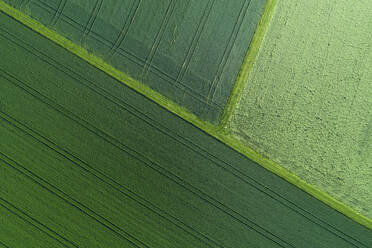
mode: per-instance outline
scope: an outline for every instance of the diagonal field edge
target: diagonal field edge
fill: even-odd
[[[249,50],[243,64],[243,70],[239,73],[237,84],[234,88],[224,113],[224,121],[219,125],[214,125],[208,122],[201,120],[185,108],[179,106],[162,95],[139,82],[131,78],[127,75],[108,64],[101,59],[90,53],[85,49],[68,40],[57,33],[47,28],[35,20],[23,13],[17,10],[0,0],[0,10],[15,19],[59,45],[116,79],[173,113],[179,116],[210,135],[219,140],[268,170],[272,172],[318,199],[348,217],[371,230],[372,230],[372,219],[365,216],[312,185],[309,184],[291,172],[281,167],[276,163],[255,151],[225,131],[224,124],[226,124],[230,115],[226,113],[233,110],[239,99],[239,95],[244,86],[244,78],[247,78],[249,71],[253,64],[253,60],[259,51]],[[263,19],[267,21],[272,14],[273,9],[277,0],[268,0],[263,17],[260,22],[260,26],[253,39],[252,44],[259,44],[263,38],[265,27]]]

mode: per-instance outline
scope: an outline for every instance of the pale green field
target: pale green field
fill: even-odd
[[[367,216],[372,218],[372,50],[372,2],[367,0],[360,1],[332,0],[279,0],[276,11],[241,99],[229,127],[238,137],[251,147],[332,196]]]

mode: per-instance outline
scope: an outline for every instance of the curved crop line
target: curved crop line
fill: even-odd
[[[122,194],[124,196],[129,198],[134,201],[140,205],[153,212],[160,217],[168,221],[187,233],[193,236],[197,239],[211,247],[213,245],[206,243],[208,242],[212,243],[218,247],[223,248],[223,246],[215,241],[211,239],[185,223],[161,209],[128,188],[117,182],[110,177],[101,172],[97,170],[92,166],[87,163],[64,149],[34,130],[32,130],[28,127],[21,123],[13,117],[12,117],[7,114],[0,111],[0,118],[7,122],[10,125],[19,130],[44,146],[58,154],[63,157],[76,166],[80,169],[83,170]],[[199,237],[198,235],[203,236]]]
[[[146,58],[142,73],[143,77],[146,77],[152,65],[153,60],[160,45],[169,22],[175,10],[176,6],[176,1],[174,0],[170,0],[170,1],[160,27],[158,31],[151,47],[150,52]]]
[[[100,138],[127,154],[131,156],[153,170],[167,178],[198,197],[204,201],[220,210],[252,230],[282,247],[294,247],[282,239],[241,214],[225,205],[192,185],[183,179],[169,171],[145,156],[122,143],[113,137],[91,124],[87,121],[77,116],[73,113],[47,98],[39,92],[23,83],[23,82],[6,72],[0,69],[5,74],[6,74],[18,82],[16,83],[8,78],[8,81],[26,92],[33,97],[66,117],[72,121],[88,130]]]
[[[235,23],[227,45],[225,49],[222,57],[217,69],[217,71],[211,83],[212,83],[208,92],[207,99],[208,101],[214,98],[215,93],[218,86],[221,81],[221,76],[223,72],[224,71],[228,60],[233,50],[234,45],[237,39],[239,32],[244,21],[246,15],[253,0],[245,0],[237,19]],[[207,109],[202,110],[206,112]],[[210,105],[208,103],[206,106]]]
[[[198,23],[197,29],[192,39],[191,45],[189,46],[188,50],[177,76],[175,80],[177,82],[182,81],[184,76],[188,69],[197,46],[205,28],[207,22],[212,11],[213,7],[215,4],[216,0],[209,0]],[[205,96],[206,100],[208,100]]]
[[[91,30],[102,7],[103,3],[104,0],[97,0],[93,8],[89,18],[88,21],[85,26],[82,34],[81,41],[85,41],[84,40],[86,37],[91,31]]]
[[[76,248],[80,247],[74,243],[66,238],[62,236],[50,228],[29,215],[25,212],[15,206],[0,196],[0,206],[4,208],[13,214],[27,223],[33,226],[62,245],[67,248],[70,248],[70,246],[71,245]],[[58,237],[63,240],[62,241],[57,238]],[[68,245],[63,242],[64,241],[69,245]],[[2,161],[1,157],[0,161]]]
[[[193,89],[179,80],[166,73],[159,68],[153,65],[149,70],[157,76],[162,79],[172,87],[174,87],[183,91],[190,96],[196,100],[202,103],[207,103],[207,98],[194,89]],[[128,51],[125,50],[118,46],[117,46],[115,52],[129,60],[140,67],[144,67],[145,60]],[[88,33],[90,33],[92,38],[106,46],[111,47],[113,46],[113,43],[104,37],[97,33],[92,30]],[[66,17],[62,12],[61,17],[66,23],[71,25],[75,28],[83,32],[85,25],[79,23],[67,16]],[[39,7],[43,8],[47,11],[54,11],[56,10],[44,2],[35,2],[34,4],[39,6]],[[223,108],[216,102],[210,99],[209,103],[211,107],[217,110]],[[176,82],[178,84],[173,84]],[[186,109],[182,111],[187,111]]]
[[[19,6],[20,9],[22,9],[28,5],[32,0],[22,0]]]
[[[60,0],[59,6],[58,7],[56,11],[54,17],[53,15],[52,20],[50,24],[51,26],[55,26],[61,17],[61,15],[66,5],[67,1],[68,0]]]
[[[138,110],[113,96],[92,82],[78,74],[71,69],[40,52],[35,50],[37,52],[45,56],[47,60],[41,58],[39,54],[33,53],[26,48],[19,44],[17,44],[45,62],[68,75],[78,82],[94,92],[134,115],[162,133],[174,139],[198,153],[205,158],[213,162],[213,164],[232,174],[240,180],[248,184],[257,190],[267,195],[271,198],[276,200],[279,203],[289,208],[329,232],[350,243],[352,242],[340,236],[336,232],[340,233],[346,237],[359,243],[364,246],[361,242],[339,230],[335,227],[311,213],[273,191],[253,178],[237,169],[233,166],[210,153],[191,141],[175,133],[164,126],[138,111]],[[326,227],[319,224],[315,220],[324,224],[334,230],[330,230]],[[55,66],[46,60],[52,61],[57,64]],[[68,73],[72,73],[79,78],[76,78]],[[92,86],[86,85],[83,81],[92,85]],[[132,112],[128,107],[133,108]],[[98,92],[98,89],[103,92],[105,93]],[[156,126],[160,124],[162,128]],[[61,69],[65,68],[68,72]],[[133,113],[134,110],[138,113]],[[180,140],[186,141],[184,143]],[[289,205],[285,203],[287,201]],[[146,118],[150,120],[145,120]],[[191,147],[193,146],[197,149]],[[254,183],[248,181],[250,180]],[[265,192],[266,190],[270,192]]]
[[[102,60],[58,34],[48,29],[43,25],[0,0],[0,10],[1,10],[32,29],[48,38],[86,61],[137,92],[151,99],[166,109],[189,122],[218,140],[224,143],[243,155],[292,184],[303,190],[311,195],[355,221],[371,230],[372,230],[372,220],[367,217],[362,215],[324,192],[309,184],[284,168],[253,150],[224,131],[223,128],[227,123],[225,120],[221,125],[216,126],[200,119],[190,112],[174,103],[162,95],[133,79],[109,65]],[[267,0],[267,4],[257,32],[253,39],[253,42],[259,42],[264,35],[267,25],[263,25],[264,22],[268,23],[269,17],[272,15],[273,9],[277,0]],[[226,105],[233,110],[235,105],[234,102],[238,101],[239,92],[242,90],[241,83],[233,92],[232,97],[228,100],[232,103]],[[248,64],[252,64],[251,59],[258,53],[253,51],[248,51],[244,64],[249,68]],[[242,70],[246,73],[240,73],[239,78],[244,78],[248,70]],[[224,112],[229,114],[229,111]],[[223,119],[228,120],[228,118]]]
[[[130,18],[128,18],[122,27],[122,28],[119,34],[105,57],[105,60],[107,60],[113,56],[117,51],[120,47],[122,43],[126,37],[134,20],[141,3],[142,0],[133,0],[132,5],[130,12]],[[140,59],[139,57],[136,58]]]

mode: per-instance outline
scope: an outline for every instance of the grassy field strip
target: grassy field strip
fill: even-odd
[[[64,147],[79,153],[80,157],[99,168],[105,173],[110,173],[114,180],[121,177],[120,181],[127,181],[132,180],[132,191],[139,191],[143,194],[145,193],[147,199],[158,204],[202,232],[208,233],[221,232],[213,237],[218,241],[223,242],[229,241],[235,243],[236,239],[248,242],[253,238],[257,242],[266,243],[272,245],[277,242],[284,242],[258,225],[222,204],[165,170],[150,161],[139,159],[137,155],[128,153],[128,149],[106,138],[106,142],[102,142],[102,137],[97,137],[97,130],[89,131],[84,127],[87,123],[75,123],[79,117],[74,116],[75,121],[65,117],[66,110],[55,110],[56,104],[49,101],[45,104],[45,98],[41,102],[25,93],[14,95],[8,100],[15,99],[33,100],[27,104],[30,108],[24,109],[16,102],[6,102],[7,106],[13,108],[8,110],[17,115],[17,119],[23,120],[39,132],[56,140],[62,137],[67,140],[53,141],[57,143],[61,142]],[[92,139],[88,136],[94,139],[88,142],[91,149],[99,142],[103,145],[96,153],[86,150],[80,141]],[[118,151],[115,161],[110,162],[106,156],[102,157],[105,151],[111,154],[114,150]],[[60,135],[55,135],[53,129],[59,132],[63,130],[75,130],[76,133]],[[6,89],[3,84],[1,88],[5,94],[12,95],[13,87]],[[122,166],[128,167],[124,176],[121,168],[115,167],[118,162]],[[71,149],[71,144],[75,144],[78,140],[77,146]],[[216,225],[209,225],[217,221]],[[98,154],[101,158],[93,155]],[[205,221],[200,223],[201,218]],[[30,122],[31,118],[35,120]],[[44,124],[40,123],[42,119]]]
[[[68,204],[40,185],[36,184],[14,169],[13,165],[9,163],[2,158],[2,165],[0,169],[2,174],[6,179],[4,183],[6,186],[1,193],[2,199],[6,199],[18,208],[22,212],[26,215],[31,216],[38,224],[51,231],[52,227],[55,236],[64,237],[64,241],[68,243],[67,247],[98,247],[102,244],[106,244],[112,247],[148,247],[141,245],[136,245],[105,228],[101,224],[86,216],[77,208]]]
[[[64,247],[71,248],[75,246],[71,245],[62,238],[57,236],[52,232],[45,228],[39,224],[34,220],[28,216],[20,212],[7,202],[2,202],[4,203],[0,203],[0,241],[0,247],[5,248],[9,248],[20,247],[25,244],[30,248],[48,248],[53,247],[57,248]]]
[[[248,77],[253,67],[253,65],[259,52],[260,47],[270,23],[275,7],[277,3],[277,0],[267,0],[262,16],[260,20],[254,36],[251,42],[250,47],[245,58],[237,79],[231,92],[227,103],[223,112],[220,124],[219,124],[221,128],[225,128],[231,119],[240,99],[245,86],[248,82]]]
[[[154,219],[158,218],[155,223],[145,223],[153,230],[159,230],[169,226],[166,239],[175,238],[174,242],[180,245],[184,242],[191,244],[195,241],[184,236],[184,231],[194,236],[208,247],[221,247],[221,245],[217,244],[191,227],[187,226],[181,221],[169,215],[152,204],[111,179],[95,170],[85,163],[62,149],[43,137],[24,126],[4,113],[0,112],[0,118],[9,125],[6,129],[19,134],[25,141],[28,136],[34,141],[28,141],[31,145],[24,145],[21,151],[16,150],[16,144],[20,142],[13,137],[13,145],[7,142],[8,152],[15,156],[23,151],[26,154],[28,146],[32,146],[34,150],[28,152],[37,154],[39,149],[43,153],[53,154],[55,153],[64,158],[65,162],[59,166],[61,158],[55,161],[51,160],[47,167],[34,166],[31,162],[27,165],[28,170],[32,170],[39,175],[52,181],[57,185],[59,189],[47,182],[43,183],[50,185],[56,193],[56,191],[63,195],[63,198],[68,200],[89,214],[93,213],[93,218],[97,219],[97,214],[91,209],[99,209],[104,216],[111,219],[119,225],[125,218],[129,211],[128,206],[133,204],[128,203],[128,200],[121,200],[120,193],[124,198],[128,198],[138,203],[132,208],[139,212],[150,216]],[[79,188],[87,188],[93,191],[87,195],[100,196],[101,200],[97,207],[96,199],[87,199],[84,197],[87,193],[79,194]],[[119,233],[122,232],[121,228],[100,216],[98,216],[98,220],[109,228],[115,230],[119,229]],[[161,237],[163,234],[152,231],[152,236],[147,235],[154,242],[157,237]],[[80,198],[80,201],[84,200],[90,207],[90,209],[70,197],[73,196]],[[63,176],[72,183],[67,185],[60,182]],[[127,206],[124,215],[120,213],[123,205]],[[78,178],[83,177],[88,182],[82,183]],[[143,216],[132,217],[137,220],[145,217]],[[145,212],[150,210],[155,213],[155,217],[150,213]],[[116,195],[115,199],[110,198],[110,194]],[[179,230],[172,235],[170,230],[175,230]],[[170,222],[165,222],[159,219],[159,217],[167,220]],[[33,174],[33,178],[39,177],[31,172],[27,172]],[[202,247],[202,244],[196,243],[197,247]],[[60,189],[64,189],[68,194],[61,191]],[[41,143],[46,148],[40,147]],[[7,150],[4,146],[1,150]],[[136,227],[139,231],[142,227]],[[73,164],[71,169],[68,165]],[[102,205],[103,209],[98,207]],[[70,188],[72,184],[74,187]],[[105,192],[104,196],[102,192]],[[145,233],[145,231],[140,232]]]
[[[27,243],[19,243],[22,242],[27,242],[29,246],[41,245],[38,247],[51,247],[46,245],[51,245],[54,247],[78,247],[76,244],[62,236],[52,229],[45,225],[2,197],[2,191],[1,189],[0,204],[0,210],[1,216],[0,223],[1,223],[0,236],[1,240],[6,240],[10,245],[19,247],[24,245]],[[0,158],[0,169],[2,172],[4,167],[8,165]],[[26,235],[21,235],[22,233]]]
[[[298,214],[305,217],[312,222],[317,225],[321,225],[325,230],[330,232],[339,237],[349,240],[350,243],[355,242],[354,238],[349,237],[342,232],[325,222],[316,217],[310,213],[300,208],[296,205],[290,202],[284,200],[284,198],[274,194],[274,193],[261,185],[256,185],[258,184],[252,185],[252,181],[243,174],[238,171],[234,170],[234,168],[230,166],[228,170],[245,183],[247,183],[259,190],[263,192],[268,196],[274,198],[285,206],[290,208]],[[76,88],[69,90],[64,96],[60,91],[57,95],[51,91],[44,93],[50,96],[56,95],[56,96],[64,99],[62,100],[73,106],[77,105],[82,107],[78,110],[84,109],[85,102],[90,103],[98,102],[101,101],[97,98],[90,99],[88,94],[84,95],[84,102],[80,101],[81,97],[77,96],[74,96],[75,92],[80,92],[84,90],[84,86],[83,88]],[[186,158],[195,157],[196,161],[203,159],[198,157],[201,155],[199,151],[197,156],[184,152],[181,153],[179,158],[176,162],[176,164],[183,168],[187,168],[187,163],[191,162]],[[98,125],[112,121],[116,118],[125,114],[124,113],[113,116],[102,116],[98,119],[96,115],[88,121],[97,122],[99,119]],[[175,141],[170,139],[165,141],[156,141],[160,144],[169,144],[169,147],[165,147],[163,152],[160,153],[166,154],[169,149],[178,145],[173,143]],[[115,130],[120,130],[124,122],[129,122],[128,118],[124,119],[119,119],[113,122],[112,126],[119,125]],[[126,130],[132,130],[136,128],[140,130],[150,127],[147,126],[139,127],[139,123],[133,120],[133,125]],[[134,134],[138,138],[140,131],[131,133],[121,135],[126,139]],[[56,84],[56,88],[60,84],[62,84],[58,82],[58,77],[56,73],[54,73],[55,79],[50,80]],[[162,164],[170,164],[175,159],[172,157],[168,157],[168,161],[162,161]],[[98,112],[107,112],[105,109],[99,110],[100,106],[98,104],[94,109]],[[200,179],[200,181],[206,181],[206,179],[210,173],[217,173],[212,171],[205,172],[206,176],[204,179]],[[76,115],[89,117],[87,113],[81,112],[76,114]],[[221,161],[211,161],[213,166],[217,165],[221,163]],[[213,188],[213,184],[218,184],[218,180],[211,182],[210,188]],[[236,189],[236,191],[246,192],[248,189],[240,188],[242,189]],[[148,134],[141,143],[141,147],[146,142],[145,138],[149,139]],[[247,210],[246,205],[240,207],[248,214]],[[115,106],[108,107],[111,111],[115,110]],[[47,88],[47,84],[45,87],[38,88],[42,91]],[[237,197],[234,201],[238,201],[245,202]],[[63,84],[68,86],[68,81],[65,80]],[[226,170],[226,165],[222,166],[222,170]],[[236,181],[236,177],[235,179],[227,180],[225,181]],[[146,151],[150,151],[152,149],[145,149]],[[228,192],[224,194],[232,195]],[[63,68],[62,65],[57,68]],[[69,71],[65,73],[72,74]],[[230,176],[222,177],[223,178],[227,178]],[[106,117],[107,121],[103,121]],[[102,104],[105,106],[108,104]],[[75,111],[73,108],[71,111]],[[151,140],[157,140],[155,138]],[[140,150],[140,147],[136,148]],[[151,154],[147,155],[151,157]],[[190,180],[194,180],[191,177]],[[238,202],[237,204],[242,205]],[[48,82],[49,86],[51,84]],[[199,170],[199,167],[196,169]],[[56,100],[60,101],[59,99]]]
[[[72,92],[81,92],[85,90],[81,89],[75,89],[73,90],[69,90],[68,93],[72,95],[70,96],[61,94],[62,90],[58,93],[62,95],[60,96],[65,99],[65,101],[71,104],[74,100],[74,98],[78,99],[78,100],[82,98],[80,97],[73,96],[74,93]],[[90,95],[86,93],[84,95],[84,100],[86,100],[88,102],[95,102],[99,99],[93,99],[89,100],[88,96]],[[51,79],[50,82],[52,82],[56,83],[56,87],[62,83],[58,83],[58,76],[56,75],[57,78]],[[77,105],[82,106],[82,110],[83,108],[84,102],[75,102],[77,103],[72,105]],[[118,120],[113,123],[119,123],[117,124],[123,125],[123,120]],[[63,85],[68,85],[68,80],[64,79]],[[26,74],[28,75],[23,75],[27,78],[31,78],[34,76]],[[95,109],[97,108],[96,112],[102,112],[100,111],[98,111],[99,106],[98,105],[93,108]],[[110,110],[116,109],[112,106],[111,106],[107,109],[112,109]],[[138,120],[136,124],[135,120],[133,120],[133,124],[135,124],[138,126]],[[135,126],[132,127],[134,128],[125,128],[129,130],[135,128]],[[108,121],[113,118],[115,116],[111,116],[113,117],[108,118]],[[51,92],[47,94],[49,95],[53,95],[53,93]],[[172,143],[169,140],[164,143]],[[11,65],[12,68],[15,69],[14,65]],[[106,122],[102,119],[100,120],[103,121],[104,123]],[[127,135],[124,136],[129,138],[129,136]],[[50,73],[54,75],[55,73],[56,72],[52,73]],[[103,110],[101,111],[104,112],[108,112]],[[142,128],[143,127],[136,127],[138,128]],[[87,116],[87,114],[83,114],[86,116]],[[96,117],[98,116],[94,115],[92,115]],[[37,78],[34,79],[37,81]],[[107,118],[108,117],[103,117],[103,118]],[[197,161],[193,162],[196,163],[197,163]],[[40,83],[43,83],[40,81],[39,79]],[[79,116],[81,114],[80,112]],[[38,89],[41,90],[43,89]],[[93,118],[96,119],[98,118]],[[156,138],[155,136],[154,139]]]

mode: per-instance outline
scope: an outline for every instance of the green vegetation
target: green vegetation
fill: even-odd
[[[260,46],[265,35],[274,11],[277,1],[278,0],[267,0],[264,11],[259,23],[247,54],[243,62],[240,72],[232,90],[225,108],[220,125],[222,128],[226,128],[230,121],[235,110],[236,109],[243,91],[244,87],[248,80],[249,75],[251,71],[257,56],[259,52]]]
[[[347,210],[348,214],[372,228],[372,176],[371,172],[372,158],[372,89],[371,84],[372,78],[371,19],[372,1],[298,1],[282,0],[277,6],[275,14],[243,93],[241,100],[229,126],[230,130],[244,143],[282,166],[321,191],[326,192],[339,201],[366,216],[364,218],[352,213],[352,209]],[[335,208],[345,213],[345,208]]]
[[[0,223],[1,227],[0,232],[0,248],[21,247],[22,244],[27,244],[27,247],[33,247],[37,248],[42,247],[66,247],[64,241],[59,239],[52,232],[41,225],[27,214],[21,211],[17,208],[4,199],[0,198]],[[6,166],[2,161],[0,161],[1,169],[3,174],[3,167]]]
[[[27,12],[37,21],[75,43],[90,51],[121,73],[113,71],[117,77],[124,73],[164,96],[174,103],[170,104],[171,108],[181,109],[174,104],[179,105],[203,120],[207,120],[215,124],[220,123],[225,106],[227,102],[265,6],[266,0],[248,0],[222,1],[210,0],[206,1],[192,0],[188,1],[178,0],[146,1],[133,0],[121,1],[112,0],[86,1],[53,1],[36,0],[32,1],[7,1],[13,6]],[[157,96],[136,83],[136,87],[153,96]],[[252,50],[256,51],[259,45],[256,38]],[[253,62],[255,51],[250,56],[249,62]],[[270,0],[268,6],[271,8],[274,1]],[[54,39],[61,40],[59,36],[52,35]],[[94,59],[94,62],[103,63]]]

